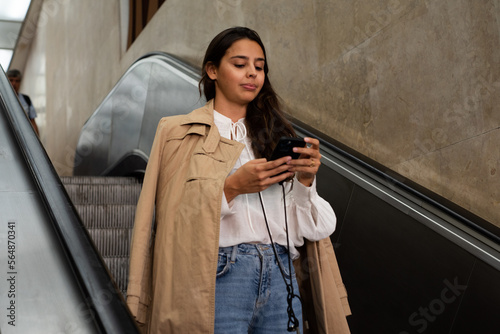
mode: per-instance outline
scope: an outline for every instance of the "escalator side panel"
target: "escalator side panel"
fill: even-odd
[[[478,261],[470,278],[467,289],[464,294],[460,309],[456,316],[456,320],[451,334],[489,333],[495,333],[499,331],[500,325],[500,319],[499,314],[500,308],[499,304],[500,298],[500,272],[485,263]]]
[[[105,122],[109,123],[112,137],[110,146],[103,146],[103,151],[99,153],[107,156],[107,166],[111,166],[115,164],[125,155],[129,152],[130,148],[135,148],[139,144],[141,124],[143,120],[143,115],[148,95],[148,81],[151,75],[152,64],[145,64],[137,65],[133,71],[123,78],[113,94],[108,101],[111,105],[111,112],[106,115]]]
[[[83,333],[95,333],[97,329],[89,307],[81,294],[72,272],[69,266],[48,218],[44,213],[44,209],[36,193],[24,192],[17,193],[0,193],[0,199],[1,205],[10,208],[2,210],[0,228],[0,244],[4,246],[2,250],[6,256],[0,256],[0,268],[2,268],[0,283],[2,313],[0,319],[1,333],[57,333],[77,328]]]
[[[89,308],[81,293],[53,227],[35,184],[5,118],[6,112],[2,106],[0,117],[0,242],[1,247],[0,260],[0,327],[1,333],[56,333],[78,328],[81,333],[96,333],[97,329],[94,319],[89,312]],[[26,118],[27,130],[33,131]],[[14,108],[16,112],[23,113],[19,108]]]
[[[77,151],[75,156],[74,167],[77,170],[87,170],[89,173],[97,175],[101,172],[102,166],[106,166],[108,163],[107,152],[111,142],[111,131],[110,116],[112,109],[111,101],[107,101],[102,107],[100,113],[94,117],[90,118],[87,122],[88,131],[82,133],[79,139]],[[94,159],[88,159],[91,155]]]
[[[337,223],[335,231],[331,238],[335,248],[338,246],[338,240],[341,234],[342,228],[346,213],[348,209],[350,198],[354,189],[355,185],[353,182],[330,170],[325,167],[321,167],[318,172],[317,177],[320,182],[317,183],[317,190],[319,195],[331,204],[334,209],[337,221]]]
[[[81,132],[76,151],[74,175],[133,175],[144,171],[159,120],[163,117],[188,113],[206,103],[205,99],[200,97],[194,71],[172,58],[158,58],[154,56],[150,58],[136,61],[124,75],[86,123]]]
[[[151,147],[159,120],[163,117],[185,114],[204,105],[206,101],[200,97],[197,87],[197,81],[172,67],[165,67],[165,64],[154,63],[151,68],[154,73],[149,80],[148,95],[144,112],[140,134],[140,140],[138,149],[149,155]]]
[[[449,333],[462,303],[462,299],[475,264],[478,260],[469,253],[437,233],[427,228],[408,215],[397,210],[360,187],[355,188],[342,229],[337,250],[339,264],[349,293],[349,298],[353,315],[348,318],[352,333],[412,333],[416,332],[435,333]],[[482,309],[489,306],[481,300],[476,300],[475,307]],[[480,294],[488,294],[488,288],[482,286]],[[491,319],[485,326],[494,328]]]

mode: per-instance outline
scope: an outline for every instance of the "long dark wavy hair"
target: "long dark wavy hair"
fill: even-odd
[[[245,120],[248,133],[252,143],[252,150],[257,158],[270,158],[272,151],[280,138],[284,136],[292,137],[296,136],[292,126],[288,120],[284,116],[279,99],[272,86],[268,78],[268,65],[265,48],[258,34],[254,30],[244,27],[235,27],[224,30],[220,33],[212,40],[207,49],[202,66],[202,76],[199,83],[200,96],[203,92],[208,102],[211,99],[215,98],[215,81],[209,78],[206,71],[206,64],[211,63],[218,69],[221,60],[225,54],[227,49],[231,47],[234,42],[243,39],[247,39],[257,42],[260,46],[265,56],[264,68],[265,78],[263,86],[255,99],[248,104]]]

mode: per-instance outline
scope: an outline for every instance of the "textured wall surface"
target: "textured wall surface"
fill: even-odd
[[[134,60],[150,51],[166,51],[198,67],[210,39],[222,29],[236,25],[246,25],[258,31],[267,47],[271,79],[291,114],[343,143],[495,224],[500,225],[500,109],[500,0],[364,0],[286,0],[264,1],[219,0],[215,1],[167,0],[128,51],[121,50],[120,18],[120,1],[87,1],[45,0],[25,71],[24,92],[37,97],[35,103],[40,112],[40,128],[42,140],[60,175],[71,175],[74,152],[80,128]]]

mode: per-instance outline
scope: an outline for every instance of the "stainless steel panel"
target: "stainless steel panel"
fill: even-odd
[[[78,329],[79,333],[97,333],[91,313],[77,285],[48,217],[44,214],[45,210],[35,192],[26,192],[11,193],[4,192],[0,194],[0,201],[2,208],[0,215],[0,243],[1,247],[0,262],[0,289],[1,293],[0,298],[0,323],[1,333],[65,333]]]
[[[180,70],[163,62],[155,62],[152,67],[152,74],[148,89],[148,93],[141,130],[140,139],[138,149],[149,155],[151,147],[159,120],[163,117],[186,114],[197,108],[201,107],[206,102],[204,98],[200,98],[197,85],[198,81]]]
[[[30,173],[7,124],[3,110],[1,110],[0,117],[0,283],[0,333],[67,333],[72,332],[85,333],[97,333],[93,317],[82,295],[62,249]]]
[[[111,125],[112,101],[105,101],[101,106],[100,113],[93,115],[85,124],[87,131],[82,132],[77,147],[74,164],[76,168],[84,169],[89,171],[89,173],[99,173],[102,166],[107,164],[107,154],[111,139]]]
[[[132,65],[83,127],[77,147],[74,175],[105,175],[124,158],[129,155],[135,155],[147,160],[152,144],[158,123],[162,117],[187,113],[205,104],[205,99],[200,96],[198,90],[199,74],[193,69],[167,55],[155,55],[139,60]]]
[[[140,131],[142,121],[148,93],[148,82],[151,75],[151,63],[140,63],[133,67],[133,70],[128,72],[120,81],[109,97],[112,102],[112,108],[111,119],[109,120],[112,136],[111,145],[107,146],[108,154],[107,166],[111,166],[115,164],[132,149],[137,147],[139,141]]]

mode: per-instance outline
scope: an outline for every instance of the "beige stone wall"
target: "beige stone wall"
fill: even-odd
[[[39,97],[36,103],[41,112],[40,125],[42,140],[59,173],[70,174],[73,156],[80,128],[132,62],[147,52],[159,50],[169,52],[199,67],[207,43],[219,31],[232,25],[245,25],[258,30],[267,47],[271,79],[291,114],[345,144],[482,217],[500,226],[500,168],[499,164],[500,116],[500,1],[496,0],[357,0],[276,0],[272,1],[210,0],[167,0],[130,49],[122,53],[120,29],[120,0],[95,1],[45,0],[25,72],[25,78],[36,78],[36,84],[22,86],[26,92]]]

